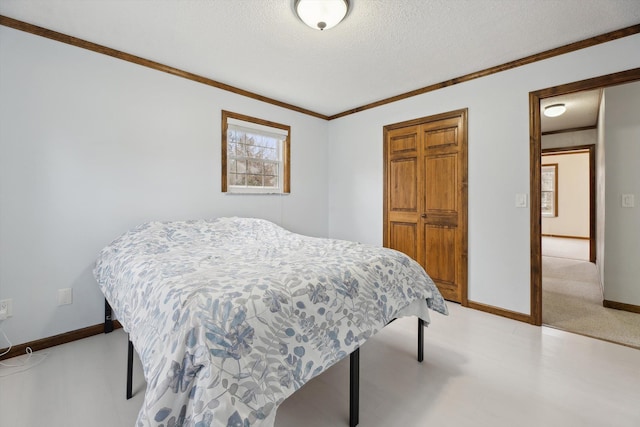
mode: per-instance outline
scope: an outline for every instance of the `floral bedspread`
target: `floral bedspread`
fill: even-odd
[[[424,301],[421,317],[429,317],[425,306],[447,315],[445,302],[432,281],[418,264],[400,252],[346,241],[314,238],[293,233],[265,220],[242,218],[221,218],[210,220],[146,223],[120,236],[102,251],[96,263],[94,276],[141,358],[147,388],[137,426],[190,427],[227,426],[273,426],[277,408],[285,399],[309,380],[348,355],[395,317],[406,314],[410,302]]]

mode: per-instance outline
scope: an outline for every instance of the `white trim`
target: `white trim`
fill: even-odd
[[[228,185],[227,194],[251,194],[274,195],[281,195],[285,194],[281,188],[269,187],[253,187]]]

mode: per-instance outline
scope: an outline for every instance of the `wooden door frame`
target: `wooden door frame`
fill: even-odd
[[[541,246],[541,202],[540,187],[541,149],[541,130],[540,101],[545,98],[588,90],[603,88],[632,82],[640,80],[640,68],[620,72],[566,84],[535,91],[529,93],[530,125],[530,220],[531,260],[530,264],[531,272],[530,295],[530,322],[535,325],[542,326],[542,269]]]
[[[587,151],[588,156],[589,203],[589,262],[596,263],[596,257],[596,186],[595,163],[595,144],[586,145],[563,147],[557,147],[541,150],[542,156],[546,155],[561,154],[570,154],[574,151]]]
[[[464,108],[457,110],[423,117],[383,126],[383,160],[384,164],[383,169],[383,246],[388,247],[388,218],[387,207],[388,203],[387,184],[388,177],[387,174],[387,142],[388,132],[394,130],[406,127],[421,125],[437,121],[459,117],[461,118],[460,143],[464,146],[463,153],[463,160],[465,167],[463,185],[464,190],[460,196],[460,209],[462,213],[462,220],[459,225],[464,230],[465,238],[461,244],[461,260],[459,260],[459,265],[464,265],[463,271],[460,272],[461,300],[461,305],[466,307],[469,306],[468,295],[468,108]]]

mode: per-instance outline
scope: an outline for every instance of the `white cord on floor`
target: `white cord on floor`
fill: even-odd
[[[0,366],[8,368],[21,368],[23,369],[11,370],[8,372],[4,372],[0,369],[0,377],[4,377],[25,371],[43,362],[47,357],[49,353],[39,353],[35,355],[30,347],[26,347],[26,352],[27,358],[16,363],[8,363],[0,361]],[[12,348],[12,345],[8,337],[1,327],[0,331],[8,344],[8,348],[4,352],[0,354],[0,357],[4,356],[10,352]]]

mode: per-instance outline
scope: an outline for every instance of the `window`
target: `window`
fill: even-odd
[[[222,110],[222,192],[234,193],[280,194],[290,192],[290,126],[285,125]]]
[[[558,184],[557,180],[558,166],[556,162],[555,164],[550,164],[542,165],[541,172],[541,213],[543,217],[558,217]]]

